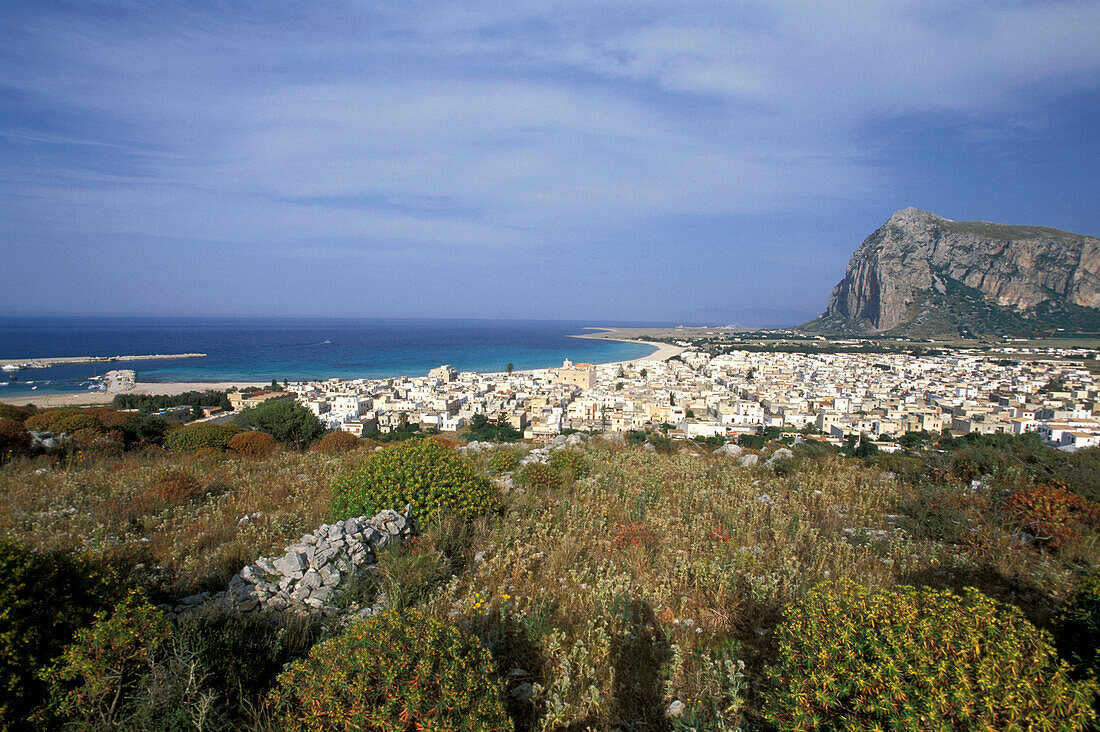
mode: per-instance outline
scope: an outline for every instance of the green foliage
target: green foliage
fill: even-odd
[[[375,730],[379,732],[395,732],[415,729],[484,732],[513,729],[502,702],[503,684],[494,672],[492,658],[475,637],[434,616],[416,611],[403,615],[389,612],[354,625],[341,636],[317,645],[306,659],[293,663],[281,675],[269,702],[284,730]]]
[[[26,454],[31,443],[31,435],[23,426],[21,422],[6,418],[0,416],[0,466],[13,458]]]
[[[221,407],[229,411],[231,407],[225,391],[206,390],[201,392],[197,391],[190,391],[175,395],[121,394],[115,396],[112,401],[112,406],[116,409],[136,409],[142,412],[154,412],[180,406]]]
[[[583,478],[589,474],[590,466],[587,455],[583,451],[572,449],[557,450],[551,454],[548,462],[549,466],[561,476],[567,476],[573,479]]]
[[[561,475],[556,469],[547,464],[538,462],[532,462],[524,466],[520,473],[519,477],[521,482],[533,488],[548,489],[555,488],[561,485]]]
[[[106,728],[112,726],[128,692],[142,676],[156,666],[159,654],[171,635],[171,625],[165,616],[137,593],[131,593],[109,612],[97,612],[91,625],[77,631],[72,643],[67,646],[55,665],[45,676],[50,680],[56,709],[61,715],[82,721],[82,727],[92,724]]]
[[[228,442],[228,449],[241,455],[255,459],[260,459],[268,457],[277,449],[278,445],[274,437],[264,432],[247,431],[234,434]]]
[[[168,427],[167,423],[163,418],[148,414],[132,415],[123,426],[122,430],[127,446],[141,445],[143,446],[163,444]]]
[[[0,402],[0,418],[13,420],[22,424],[27,419],[34,414],[36,410],[33,406],[18,406],[10,404],[4,402]]]
[[[498,475],[515,470],[518,461],[514,453],[506,450],[501,450],[496,452],[489,458],[488,465],[489,472],[494,475]]]
[[[325,431],[317,417],[303,406],[294,402],[278,400],[271,400],[245,410],[234,417],[234,423],[242,429],[259,431],[269,434],[288,448],[303,449],[315,440],[323,436]]]
[[[1017,607],[998,604],[970,587],[961,597],[949,591],[907,587],[875,592],[848,582],[818,587],[787,607],[776,633],[778,659],[769,672],[763,710],[778,730],[845,729],[1063,730],[1078,729],[1093,716],[1090,704],[1095,684],[1070,680],[1068,665],[1059,662],[1047,636],[1029,623]]]
[[[83,410],[75,409],[53,409],[40,412],[30,417],[23,424],[28,430],[37,431],[46,431],[58,434],[71,434],[80,430],[87,429],[103,432],[105,431],[95,416]]]
[[[58,552],[35,551],[12,542],[0,542],[0,575],[5,579],[0,585],[0,729],[18,729],[46,699],[47,685],[38,675],[71,640],[75,631],[89,622],[95,612],[115,601],[118,583],[111,574],[89,562]]]
[[[221,425],[205,423],[184,426],[174,429],[167,434],[164,444],[166,450],[172,454],[192,453],[204,448],[222,451],[228,449],[229,440],[240,430],[232,425]]]
[[[363,444],[361,439],[353,434],[342,431],[335,431],[327,434],[318,442],[311,446],[311,450],[319,452],[334,453],[346,452],[352,450],[361,448]]]
[[[514,442],[522,437],[522,433],[504,419],[499,419],[495,422],[490,422],[484,414],[475,414],[471,419],[469,428],[463,436],[468,441]]]
[[[177,621],[176,636],[185,656],[193,659],[202,671],[210,688],[220,690],[239,706],[241,699],[254,700],[266,695],[274,685],[278,674],[287,663],[305,657],[314,644],[320,640],[325,630],[324,622],[316,618],[302,618],[291,615],[241,613],[219,607],[210,607],[201,612],[184,616]]]
[[[432,521],[450,515],[467,518],[486,513],[497,508],[490,481],[478,474],[473,464],[454,450],[428,438],[419,438],[390,446],[372,454],[354,470],[339,477],[332,486],[332,515],[334,519],[345,519],[351,516],[375,514],[384,509],[402,510],[410,503],[417,518]]]
[[[1073,666],[1075,676],[1079,678],[1100,678],[1100,575],[1094,573],[1075,592],[1068,600],[1056,618],[1054,634],[1059,654]]]

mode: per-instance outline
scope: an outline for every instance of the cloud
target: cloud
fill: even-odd
[[[640,219],[717,216],[804,209],[839,199],[851,201],[891,186],[888,166],[858,133],[867,124],[904,115],[945,114],[983,135],[1043,122],[1037,92],[1051,97],[1097,87],[1100,53],[1092,32],[1100,23],[1100,6],[1093,2],[794,2],[533,2],[351,3],[306,6],[170,4],[147,8],[113,5],[85,10],[29,3],[0,11],[6,80],[0,99],[4,228],[10,232],[127,234],[245,243],[358,246],[393,252],[434,251],[449,244],[495,251],[608,241]]]

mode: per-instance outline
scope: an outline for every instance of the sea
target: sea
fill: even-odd
[[[139,382],[259,382],[337,378],[346,379],[425,375],[429,369],[448,363],[460,371],[504,371],[509,362],[518,370],[559,366],[566,357],[576,362],[602,363],[640,358],[654,350],[642,344],[570,337],[609,327],[668,326],[664,323],[618,323],[546,320],[326,318],[114,317],[54,317],[0,316],[0,359],[47,357],[205,353],[205,358],[148,360],[58,365],[43,369],[21,369],[13,375],[0,371],[0,400],[38,395],[88,391],[91,378],[115,369],[133,369]]]

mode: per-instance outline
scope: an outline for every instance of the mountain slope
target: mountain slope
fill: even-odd
[[[894,335],[1030,335],[1060,328],[1077,331],[1100,331],[1100,239],[1045,227],[1013,226],[984,222],[955,222],[912,207],[897,212],[854,251],[844,278],[833,290],[827,313],[802,327],[811,332],[841,334],[878,333]]]

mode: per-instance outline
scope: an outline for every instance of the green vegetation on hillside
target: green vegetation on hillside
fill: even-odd
[[[1036,729],[1083,729],[1091,713],[1100,638],[1096,577],[1100,560],[1100,449],[1061,454],[1028,437],[911,434],[896,454],[829,446],[773,431],[741,448],[761,463],[748,468],[701,445],[640,433],[625,441],[597,437],[519,469],[532,444],[519,443],[462,457],[437,439],[419,438],[380,450],[239,452],[208,447],[173,454],[149,445],[72,460],[19,454],[0,468],[0,554],[8,579],[0,609],[0,683],[8,692],[0,712],[2,728],[182,729],[202,718],[202,729],[330,729],[335,720],[389,719],[458,729],[450,711],[476,708],[487,729],[554,730],[772,730],[914,726],[913,719],[946,720],[944,728],[1008,730],[1022,713]],[[351,610],[386,598],[390,608],[375,620],[229,612],[217,607],[170,622],[153,608],[202,590],[222,591],[234,573],[338,516],[404,505],[419,507],[418,535],[378,552],[376,569],[350,585],[342,606]],[[791,458],[765,466],[783,441]]]

